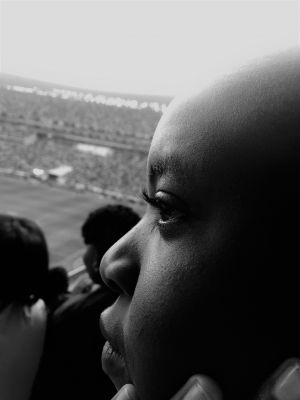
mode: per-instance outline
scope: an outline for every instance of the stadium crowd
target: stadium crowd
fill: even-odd
[[[140,191],[146,164],[146,156],[155,127],[161,114],[149,109],[136,110],[127,108],[88,103],[81,101],[60,99],[13,91],[1,87],[0,104],[1,108],[0,155],[0,169],[20,172],[25,176],[31,176],[33,169],[41,169],[46,171],[64,165],[70,165],[73,170],[66,178],[65,183],[66,187],[88,190],[93,187],[130,196],[137,197]],[[114,148],[106,157],[80,151],[77,145],[87,138],[109,142],[113,145],[119,143],[126,148]],[[62,136],[65,135],[71,135],[71,140]]]
[[[129,135],[142,138],[151,139],[155,128],[162,114],[148,108],[136,110],[124,107],[119,107],[74,100],[70,99],[53,98],[50,96],[42,96],[5,89],[0,83],[0,108],[2,117],[12,117],[28,121],[34,121],[39,122],[48,127],[68,129],[72,129],[86,135],[97,138],[105,132],[116,133],[123,138]]]
[[[39,139],[34,143],[26,146],[20,141],[0,141],[0,168],[5,169],[11,169],[25,172],[27,176],[30,176],[34,168],[39,168],[47,171],[61,165],[69,165],[74,168],[66,177],[65,185],[71,187],[81,187],[88,188],[89,185],[99,187],[104,190],[108,190],[131,196],[138,196],[139,194],[144,175],[146,160],[146,153],[134,152],[126,150],[113,149],[112,153],[106,156],[99,156],[81,151],[76,148],[76,144],[44,139]]]

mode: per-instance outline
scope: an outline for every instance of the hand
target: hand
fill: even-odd
[[[222,396],[220,391],[217,386],[210,378],[198,375],[194,375],[187,382],[177,393],[171,400],[222,400]],[[134,386],[130,384],[125,384],[120,390],[113,398],[112,400],[139,400]]]
[[[259,400],[300,400],[300,364],[298,359],[290,359],[285,362],[264,385],[258,397]],[[222,400],[223,398],[220,390],[215,382],[207,376],[195,375],[190,378],[187,382],[170,400]],[[127,384],[121,388],[112,400],[139,400],[135,389],[133,385]]]
[[[113,398],[112,400],[139,400],[135,389],[133,385],[131,384],[127,384],[123,386]]]

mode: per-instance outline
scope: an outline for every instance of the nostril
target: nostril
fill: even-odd
[[[126,281],[120,282],[115,282],[114,280],[110,279],[105,279],[105,285],[112,291],[119,294],[124,294],[130,297],[133,295],[135,288],[135,282],[124,282]]]
[[[106,279],[105,282],[106,286],[108,286],[108,288],[114,292],[119,293],[122,291],[120,287],[112,280],[110,279]]]
[[[101,276],[106,286],[107,286],[113,291],[120,294],[124,294],[131,297],[133,295],[138,278],[139,274],[139,267],[133,258],[127,255],[118,254],[118,258],[115,251],[114,257],[109,257],[106,255],[102,260],[100,268]]]

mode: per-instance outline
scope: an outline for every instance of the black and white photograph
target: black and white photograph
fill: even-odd
[[[135,0],[0,0],[0,400],[300,400],[300,1],[240,0]]]

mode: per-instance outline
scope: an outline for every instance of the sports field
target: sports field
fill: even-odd
[[[84,245],[81,238],[80,229],[83,222],[90,211],[111,201],[89,193],[83,194],[65,190],[67,189],[50,187],[47,184],[36,181],[30,181],[19,178],[4,176],[0,176],[0,213],[9,213],[30,218],[36,221],[42,228],[45,233],[48,242],[50,253],[50,263],[52,266],[60,263],[69,270],[80,262],[80,257],[84,249]]]

